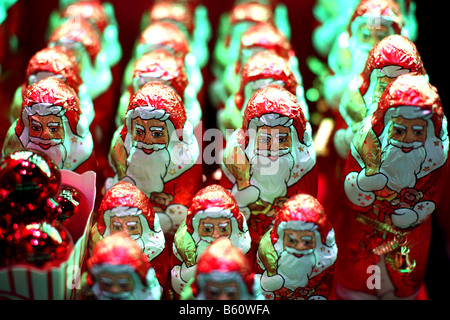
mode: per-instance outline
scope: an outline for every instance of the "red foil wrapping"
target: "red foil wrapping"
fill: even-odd
[[[64,47],[57,46],[53,47],[45,48],[36,53],[29,61],[26,73],[27,80],[30,76],[43,71],[50,72],[56,75],[61,75],[66,83],[77,92],[78,92],[79,87],[83,82],[80,76],[80,70],[76,58]]]
[[[12,126],[7,135],[3,151],[7,153],[26,148],[31,148],[45,153],[51,157],[61,169],[76,170],[83,172],[87,168],[96,167],[91,156],[93,150],[92,137],[89,131],[88,121],[80,108],[80,102],[75,91],[59,78],[55,77],[49,77],[27,87],[26,93],[23,97],[21,116]],[[51,130],[48,124],[60,123]],[[40,122],[38,131],[35,122]]]
[[[261,240],[258,250],[258,261],[261,274],[261,286],[265,293],[267,299],[283,300],[314,299],[329,299],[334,297],[334,265],[337,255],[337,248],[333,228],[328,220],[323,207],[314,197],[306,194],[299,194],[289,199],[277,214],[273,228],[265,234]],[[300,239],[310,239],[313,243],[304,242],[299,245]],[[295,232],[306,232],[296,238]],[[288,239],[298,239],[292,242]],[[293,249],[298,251],[289,251]],[[289,231],[290,235],[286,236]]]
[[[142,251],[146,254],[154,269],[160,284],[164,285],[167,279],[168,271],[169,256],[167,250],[165,250],[165,238],[160,225],[158,217],[155,213],[149,199],[144,193],[131,183],[122,181],[115,184],[112,188],[108,190],[103,198],[97,213],[96,221],[91,232],[91,247],[95,247],[99,241],[111,234],[125,232],[139,243]],[[127,228],[127,222],[123,219],[134,219],[133,221],[137,223],[134,228]],[[114,226],[120,223],[120,229]]]
[[[341,250],[338,262],[338,295],[344,298],[354,295],[364,297],[415,298],[424,281],[431,233],[431,215],[439,201],[442,193],[443,178],[447,169],[448,145],[448,138],[445,118],[436,88],[430,85],[425,76],[414,74],[408,74],[400,76],[386,88],[379,102],[378,108],[371,117],[366,118],[352,143],[352,153],[347,160],[345,172],[344,189],[351,209],[336,231]],[[381,271],[381,280],[386,282],[380,289],[368,288],[367,283],[367,268],[371,265],[377,265]]]
[[[194,28],[193,11],[189,8],[187,3],[166,1],[162,1],[160,2],[156,2],[150,9],[150,22],[165,21],[179,23],[185,27],[189,34],[192,34]]]
[[[164,50],[155,50],[144,55],[136,61],[136,62],[133,74],[133,79],[141,77],[146,77],[158,79],[174,88],[177,93],[183,98],[185,88],[188,84],[188,80],[184,64],[178,59],[175,56]]]
[[[54,43],[60,45],[60,41],[71,41],[81,43],[89,55],[93,63],[101,49],[101,42],[100,35],[88,21],[81,19],[74,19],[70,19],[64,22],[56,29],[52,33],[49,38],[48,43]]]
[[[176,298],[194,275],[198,258],[209,244],[216,239],[220,237],[228,237],[236,248],[238,248],[246,256],[250,265],[253,265],[253,258],[249,250],[251,245],[251,240],[245,217],[239,210],[238,205],[230,192],[221,186],[217,185],[210,185],[200,190],[193,199],[187,214],[186,220],[178,229],[174,237],[174,253],[171,260],[171,284]],[[221,219],[217,223],[222,224],[221,231],[215,227],[203,233],[203,222],[208,223],[207,219]]]
[[[227,141],[222,168],[224,173],[220,184],[231,190],[241,209],[250,210],[248,221],[253,243],[257,244],[264,233],[268,231],[278,211],[287,199],[299,193],[305,193],[316,196],[317,192],[317,172],[314,145],[311,138],[311,128],[304,115],[295,95],[277,85],[269,85],[257,91],[248,102],[244,112],[242,128],[236,131]],[[265,125],[270,129],[276,127],[279,131],[281,126],[291,139],[281,152],[283,156],[276,157],[260,155],[258,148],[258,129]],[[259,181],[253,180],[253,167],[261,171]],[[274,190],[274,185],[284,189]],[[268,165],[263,167],[263,161]],[[279,165],[284,161],[285,165]]]
[[[190,52],[189,42],[187,38],[181,30],[175,25],[169,22],[159,21],[161,22],[155,22],[149,25],[140,35],[138,45],[144,45],[165,47],[169,48],[176,57],[184,60],[185,55]]]
[[[61,13],[61,18],[79,18],[84,19],[92,23],[98,29],[100,33],[103,33],[109,22],[107,16],[104,11],[103,7],[100,1],[79,1],[71,4],[64,9]]]

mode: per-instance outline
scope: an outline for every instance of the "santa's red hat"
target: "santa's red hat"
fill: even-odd
[[[66,21],[53,31],[49,38],[49,43],[55,43],[61,45],[61,41],[67,40],[81,43],[84,47],[86,51],[89,55],[92,62],[94,62],[101,49],[101,42],[99,34],[89,22],[83,19],[74,18]]]
[[[216,208],[220,208],[224,210],[229,210],[233,217],[237,220],[238,226],[240,231],[243,232],[243,228],[244,218],[243,214],[239,210],[238,205],[236,201],[229,191],[219,185],[210,185],[200,190],[195,196],[192,201],[191,205],[188,210],[186,220],[186,224],[188,232],[192,234],[194,231],[193,223],[193,219],[199,211],[204,211],[212,207]]]
[[[235,102],[239,109],[243,108],[244,98],[244,88],[247,83],[261,79],[272,79],[276,81],[279,80],[284,83],[284,88],[295,95],[298,84],[294,74],[290,68],[288,60],[280,56],[275,51],[263,51],[257,53],[251,57],[249,59],[243,67],[241,73],[241,84],[240,91],[235,96]]]
[[[62,107],[65,112],[64,115],[68,121],[73,134],[84,137],[85,133],[80,131],[87,128],[79,128],[78,124],[80,119],[81,112],[80,107],[80,102],[76,93],[73,88],[57,77],[49,77],[27,87],[26,92],[23,98],[21,113],[23,113],[25,107],[31,107],[36,104],[45,103]],[[24,127],[23,117],[20,117],[17,122],[16,127],[16,134],[20,137],[23,131]]]
[[[426,73],[421,57],[414,43],[407,38],[401,35],[392,35],[383,39],[383,40],[373,47],[369,54],[365,68],[361,75],[362,83],[359,89],[362,96],[364,96],[370,85],[371,75],[374,70],[378,69],[382,69],[389,66],[399,66],[412,72],[415,72],[424,76]]]
[[[273,23],[273,12],[271,7],[267,5],[254,1],[235,5],[232,9],[230,13],[229,17],[231,24],[234,24],[242,22],[251,22],[255,23],[262,22],[268,22]]]
[[[95,281],[95,275],[92,274],[93,268],[107,264],[108,265],[128,265],[135,271],[144,285],[146,284],[146,277],[151,265],[148,259],[147,255],[145,255],[139,245],[125,233],[116,233],[106,237],[96,244],[93,250],[92,256],[88,259],[87,264],[88,275],[87,282],[91,287]]]
[[[187,118],[186,111],[180,96],[175,91],[175,90],[168,86],[159,82],[150,82],[145,84],[142,88],[131,97],[127,112],[127,113],[134,109],[143,107],[146,108],[152,108],[155,110],[163,110],[168,116],[168,120],[170,120],[177,132],[177,136],[181,141],[183,138],[183,131]],[[121,135],[124,141],[128,132],[128,128],[124,124]]]
[[[270,23],[265,22],[261,22],[254,25],[248,28],[243,34],[241,38],[240,45],[240,50],[246,49],[250,49],[255,47],[262,48],[266,50],[271,50],[275,52],[279,55],[287,59],[293,54],[291,45],[289,41],[281,31],[277,29],[277,27]]]
[[[133,78],[137,78],[144,74],[148,75],[155,78],[160,78],[170,84],[182,98],[188,84],[188,80],[186,72],[184,68],[184,64],[172,54],[165,50],[155,50],[144,55],[136,62],[133,74]]]
[[[260,118],[266,114],[277,114],[281,116],[287,117],[292,120],[292,124],[295,128],[300,142],[304,144],[303,137],[306,127],[307,121],[299,104],[296,96],[284,88],[278,85],[269,85],[264,88],[257,91],[248,102],[244,112],[242,131],[244,133],[248,131],[250,122],[253,118]],[[245,136],[245,147],[248,143],[248,135]]]
[[[103,235],[107,227],[105,224],[105,211],[118,207],[127,207],[136,208],[142,211],[141,215],[146,219],[151,230],[155,230],[154,222],[155,218],[155,212],[148,197],[138,188],[129,182],[121,181],[116,184],[110,189],[106,193],[103,198],[98,211],[97,219],[98,231]]]
[[[187,3],[171,1],[161,1],[153,4],[149,11],[150,17],[151,22],[163,21],[176,22],[180,23],[185,27],[189,34],[193,34],[192,33],[194,29],[194,25],[193,12]]]
[[[308,223],[312,223],[317,226],[317,231],[320,234],[322,243],[326,244],[328,234],[332,230],[332,226],[328,220],[323,207],[316,198],[307,194],[299,194],[286,201],[283,206],[277,214],[270,236],[273,244],[277,242],[279,238],[278,229],[283,222],[288,223],[292,221],[298,221]]]
[[[380,99],[378,107],[374,113],[372,119],[372,128],[376,135],[380,136],[386,126],[385,119],[386,114],[389,110],[403,106],[412,106],[420,108],[423,115],[428,114],[434,126],[436,137],[441,138],[444,131],[442,127],[444,116],[442,105],[437,89],[428,82],[425,76],[414,73],[409,73],[398,77],[395,81],[388,85]]]
[[[253,293],[254,276],[251,265],[240,249],[236,248],[228,238],[223,237],[216,240],[210,245],[206,249],[200,257],[197,266],[195,280],[193,285],[194,289],[194,295],[198,294],[198,285],[197,280],[199,275],[203,275],[217,272],[224,273],[236,273],[240,275],[247,288],[249,293]]]
[[[80,75],[80,70],[77,62],[75,56],[71,54],[69,50],[61,46],[54,46],[45,48],[35,53],[28,62],[26,73],[27,78],[34,74],[44,71],[46,72],[50,72],[56,75],[61,75],[65,80],[65,82],[77,92],[78,92],[80,86],[83,82]]]
[[[61,18],[72,18],[77,17],[88,21],[94,25],[98,29],[100,33],[103,33],[109,22],[108,18],[100,1],[88,1],[84,0],[75,2],[66,7],[61,13]]]
[[[364,17],[373,18],[373,24],[379,23],[381,19],[389,21],[393,30],[395,34],[400,34],[404,24],[403,18],[402,18],[398,4],[392,0],[362,0],[356,7],[350,20],[348,28],[348,32],[350,36],[357,28],[359,18]],[[364,21],[363,23],[368,23]]]
[[[177,58],[184,59],[186,55],[190,52],[189,42],[184,33],[174,24],[169,22],[162,21],[158,21],[150,24],[141,34],[139,38],[138,46],[149,45],[165,46],[171,48],[174,54]]]

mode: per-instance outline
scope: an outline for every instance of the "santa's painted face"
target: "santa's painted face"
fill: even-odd
[[[169,137],[167,129],[165,122],[158,120],[154,119],[144,120],[139,117],[132,120],[132,136],[133,140],[140,143],[136,145],[144,152],[148,154],[152,153],[154,149],[152,146],[155,145],[167,147],[169,142]]]
[[[119,273],[103,272],[97,275],[100,290],[102,295],[106,298],[115,299],[123,299],[122,295],[127,295],[134,290],[134,285],[133,280],[131,274],[127,272]]]
[[[205,283],[204,295],[207,300],[239,300],[241,296],[240,293],[240,288],[239,284],[232,280],[228,281],[221,282],[217,282],[210,280]]]
[[[203,219],[200,219],[199,224],[199,229],[198,233],[201,238],[207,237],[211,237],[215,239],[222,237],[230,237],[232,232],[231,220],[226,218],[214,218],[208,217]]]
[[[390,35],[390,32],[388,27],[382,24],[380,24],[376,26],[372,26],[367,23],[366,24],[362,24],[359,28],[357,34],[358,41],[359,43],[368,45],[372,47],[373,46],[378,43],[386,37]]]
[[[390,129],[389,135],[391,140],[394,140],[402,143],[409,144],[415,143],[419,147],[424,145],[427,137],[427,121],[419,118],[415,119],[407,119],[400,116],[392,119],[392,125]],[[406,153],[410,152],[415,147],[411,146],[412,147],[402,147],[402,151]]]
[[[29,133],[31,142],[39,144],[40,147],[45,150],[49,149],[52,146],[63,142],[64,134],[64,130],[62,120],[59,116],[51,115],[42,116],[35,114],[29,117],[30,129],[30,133]],[[39,139],[37,143],[37,139]]]
[[[275,161],[280,156],[282,156],[290,152],[292,144],[290,132],[290,127],[278,126],[271,127],[267,126],[262,126],[258,128],[257,141],[257,154],[269,157],[271,160]]]
[[[134,237],[142,235],[142,226],[140,220],[138,216],[122,216],[124,217],[112,216],[110,222],[110,226],[111,234],[122,232],[126,232],[130,236],[134,236]]]
[[[298,251],[310,250],[315,248],[315,234],[311,231],[305,230],[301,230],[285,229],[283,239],[284,248],[290,248],[294,249]],[[299,258],[296,253],[294,255]]]

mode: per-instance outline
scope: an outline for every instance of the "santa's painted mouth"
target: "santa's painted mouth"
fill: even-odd
[[[407,147],[409,148],[405,147],[403,147],[401,148],[402,152],[407,153],[411,152],[413,149],[413,147]]]
[[[151,149],[141,148],[142,151],[147,154],[149,155],[155,150]]]
[[[303,254],[301,254],[293,253],[293,255],[297,258],[299,258],[303,257]]]
[[[47,144],[39,143],[39,145],[42,149],[47,150],[52,146],[51,144]]]

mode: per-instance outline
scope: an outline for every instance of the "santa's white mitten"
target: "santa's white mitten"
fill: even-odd
[[[382,190],[386,185],[388,181],[387,177],[383,174],[382,173],[378,173],[373,175],[368,176],[367,177],[365,167],[358,175],[357,181],[360,189],[366,191],[375,191]]]
[[[261,277],[261,288],[265,291],[269,292],[273,292],[282,288],[284,284],[284,279],[281,275],[277,274],[273,276],[268,276],[267,271],[268,270],[265,270]]]
[[[400,228],[408,228],[416,224],[418,220],[418,215],[414,210],[407,208],[400,208],[402,209],[397,209],[391,216],[391,220],[394,225]]]
[[[252,185],[249,186],[239,191],[237,185],[234,185],[231,191],[232,194],[237,202],[239,207],[242,208],[246,207],[250,204],[256,202],[259,198],[260,193],[259,189]]]

